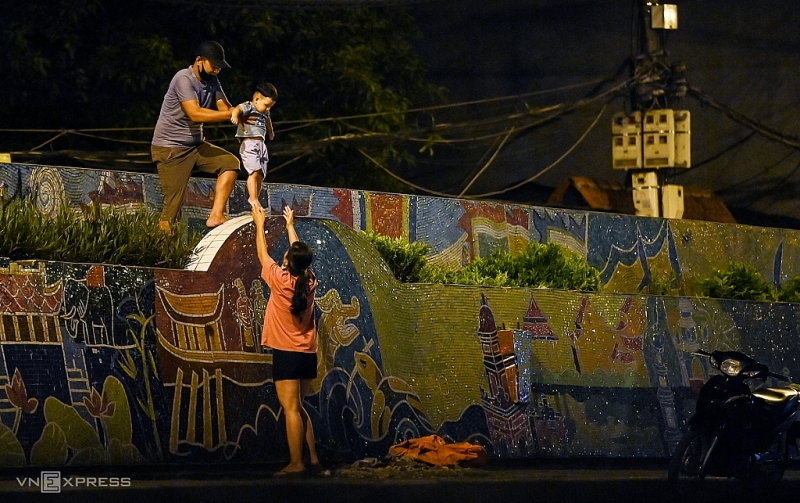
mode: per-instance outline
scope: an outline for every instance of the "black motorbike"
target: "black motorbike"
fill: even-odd
[[[681,492],[708,477],[737,478],[750,487],[780,481],[790,458],[790,448],[796,449],[799,425],[796,421],[800,402],[800,384],[792,384],[789,377],[772,372],[769,368],[739,351],[695,351],[693,355],[710,359],[710,365],[721,372],[708,380],[701,388],[696,404],[696,410],[688,424],[688,430],[678,444],[670,460],[668,481]],[[751,390],[746,381],[752,379],[764,382],[770,377],[787,383],[780,387],[767,387]]]

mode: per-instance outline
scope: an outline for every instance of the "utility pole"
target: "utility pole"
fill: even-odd
[[[665,169],[690,167],[690,112],[683,110],[675,110],[671,108],[674,101],[685,96],[687,90],[683,64],[669,64],[664,47],[668,31],[678,29],[677,4],[659,4],[652,0],[641,0],[640,7],[637,53],[632,64],[632,76],[635,80],[630,92],[631,111],[614,114],[612,121],[612,146],[613,168],[631,172],[633,200],[637,215],[654,217],[681,218],[683,213],[683,187],[676,185],[664,185],[661,171]]]

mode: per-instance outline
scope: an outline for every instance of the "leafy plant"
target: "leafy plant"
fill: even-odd
[[[743,262],[731,261],[725,270],[715,269],[710,277],[702,280],[699,284],[701,296],[716,298],[733,299],[757,301],[775,301],[777,297],[773,287],[761,274],[755,267]]]
[[[674,271],[670,269],[667,271],[653,271],[647,288],[650,295],[668,295],[674,290],[673,285],[676,281],[677,277]]]
[[[781,291],[777,295],[778,300],[782,302],[787,302],[800,303],[800,276],[794,277],[789,280],[782,286]]]
[[[422,35],[411,10],[400,2],[364,2],[332,9],[317,1],[286,9],[257,2],[124,2],[109,0],[72,0],[65,2],[31,0],[4,3],[0,52],[7,60],[0,114],[0,123],[9,128],[49,128],[58,123],[66,128],[113,128],[114,132],[99,136],[67,134],[49,144],[51,148],[89,150],[142,150],[141,145],[148,145],[164,93],[175,72],[192,62],[201,36],[220,42],[232,67],[220,77],[227,95],[234,104],[252,97],[252,86],[270,75],[281,94],[273,121],[309,121],[305,126],[282,128],[275,142],[287,142],[273,153],[298,169],[270,170],[272,182],[400,191],[409,189],[380,167],[395,168],[413,163],[418,145],[398,140],[403,136],[419,137],[420,120],[427,122],[428,115],[408,111],[443,101],[444,91],[426,80],[427,63],[417,52],[414,41]],[[208,125],[204,132],[216,145],[237,152],[239,146],[230,124]],[[19,151],[19,135],[0,136],[0,151]],[[434,136],[427,144],[430,152],[437,143]]]
[[[452,270],[438,265],[426,264],[422,271],[420,281],[422,283],[434,283],[491,286],[510,286],[509,279],[507,273],[500,271],[491,272],[484,267],[474,263],[464,268]]]
[[[498,251],[487,257],[476,260],[465,267],[455,270],[427,263],[426,256],[430,248],[426,243],[408,243],[383,236],[374,232],[364,233],[383,257],[398,280],[406,282],[414,282],[495,286],[512,286],[589,291],[598,291],[600,286],[599,272],[588,264],[583,257],[555,243],[529,243],[521,253],[514,255],[504,251]]]
[[[515,285],[522,286],[552,288],[583,291],[598,291],[600,286],[600,278],[598,270],[589,265],[583,257],[573,251],[551,242],[545,243],[529,242],[526,247],[515,259],[516,266],[513,270],[516,275],[511,277]]]
[[[419,282],[421,270],[425,266],[426,262],[425,256],[430,251],[430,246],[425,243],[421,242],[406,243],[401,240],[388,237],[372,231],[367,231],[365,235],[377,249],[388,265],[397,279],[403,282]]]
[[[70,262],[101,263],[150,267],[183,268],[201,237],[198,232],[189,232],[184,225],[178,223],[170,234],[162,231],[158,228],[159,214],[151,209],[143,207],[133,212],[123,211],[114,207],[102,207],[94,202],[78,211],[66,204],[59,206],[52,216],[43,214],[38,211],[33,198],[16,198],[10,201],[0,199],[0,255],[15,260],[39,259]]]

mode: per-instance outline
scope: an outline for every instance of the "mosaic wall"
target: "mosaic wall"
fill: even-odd
[[[741,349],[783,372],[799,376],[797,305],[692,298],[690,285],[708,268],[732,259],[749,259],[778,283],[794,274],[797,231],[653,219],[308,187],[269,185],[261,199],[275,217],[268,221],[270,250],[277,259],[288,247],[279,208],[290,203],[300,217],[296,230],[316,251],[315,269],[318,279],[319,375],[305,404],[314,424],[321,456],[334,461],[383,456],[391,445],[407,438],[436,433],[450,440],[481,443],[492,456],[507,458],[550,456],[666,457],[676,444],[694,407],[696,392],[709,375],[704,362],[689,355],[693,349]],[[260,278],[251,222],[245,214],[209,233],[192,267],[184,271],[0,259],[0,466],[153,463],[279,462],[288,458],[283,419],[271,377],[271,354],[258,345],[269,290]],[[603,293],[398,283],[365,238],[352,230],[373,229],[388,235],[429,242],[434,251],[430,259],[445,263],[463,263],[499,248],[518,250],[529,240],[557,241],[581,252],[603,271]],[[8,196],[34,188],[43,212],[57,201],[158,205],[158,180],[148,175],[0,164],[0,181]],[[202,212],[213,195],[213,180],[193,180],[193,198],[183,217],[203,221]],[[644,296],[648,278],[666,269],[676,272],[676,296]],[[247,213],[243,185],[231,199],[231,215]]]
[[[800,231],[696,221],[657,219],[613,214],[474,201],[303,186],[265,184],[261,197],[263,205],[279,206],[282,201],[295,204],[301,213],[315,219],[336,221],[356,230],[370,230],[409,241],[424,241],[431,246],[430,262],[457,266],[488,255],[499,248],[513,252],[523,249],[528,241],[559,243],[586,257],[588,262],[599,270],[604,292],[649,293],[649,285],[656,281],[663,285],[668,279],[674,295],[695,296],[697,284],[715,268],[724,268],[730,260],[745,260],[756,268],[778,288],[789,279],[800,275]],[[162,198],[157,175],[147,174],[0,163],[0,192],[9,197],[33,194],[42,212],[50,212],[63,201],[76,206],[93,202],[128,207],[147,205],[160,210]],[[214,197],[214,179],[192,178],[189,184],[182,216],[189,226],[202,231]],[[239,181],[229,200],[228,213],[233,216],[249,214],[245,182]]]

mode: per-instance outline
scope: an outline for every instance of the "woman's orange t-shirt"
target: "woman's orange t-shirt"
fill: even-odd
[[[284,270],[274,261],[262,268],[261,276],[266,282],[271,291],[265,314],[261,345],[280,350],[313,353],[317,352],[317,342],[314,312],[314,302],[317,280],[309,268],[311,275],[308,297],[308,305],[301,317],[291,314],[290,309],[297,278],[291,275],[288,270]]]

